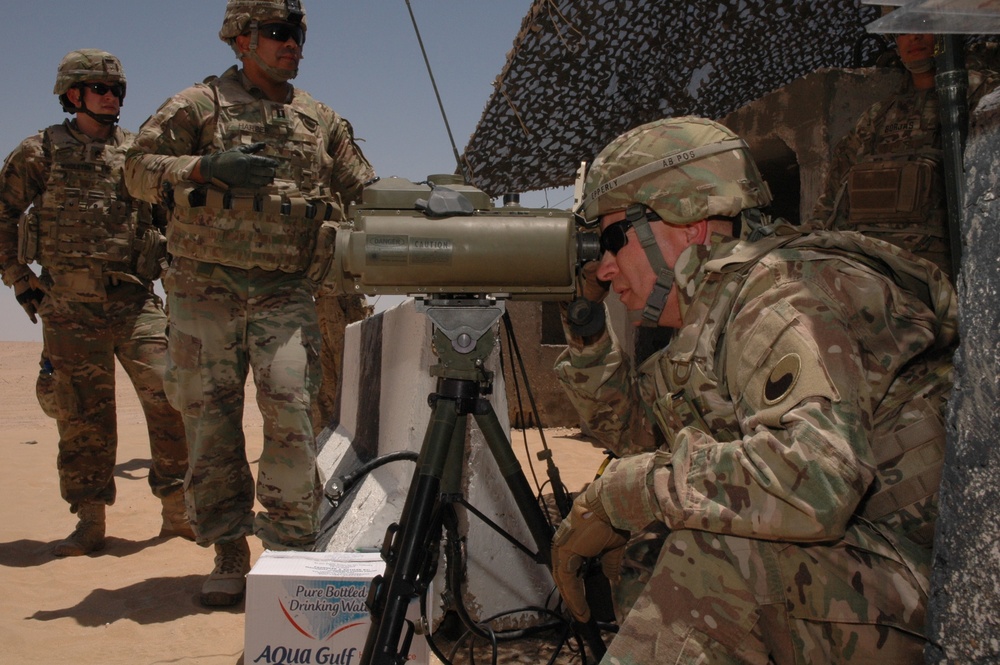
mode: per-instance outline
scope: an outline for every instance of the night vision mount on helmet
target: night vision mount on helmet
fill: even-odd
[[[64,111],[68,113],[84,112],[103,124],[113,124],[118,121],[119,115],[95,114],[85,107],[80,108],[71,104],[66,94],[71,88],[92,82],[98,82],[113,85],[120,85],[122,93],[119,101],[124,101],[127,84],[123,68],[119,59],[106,51],[95,49],[78,49],[70,52],[64,56],[59,65],[53,93],[57,95]]]

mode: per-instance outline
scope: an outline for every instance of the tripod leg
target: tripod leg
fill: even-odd
[[[539,558],[551,570],[551,543],[553,532],[535,499],[532,491],[491,404],[485,400],[480,400],[475,416],[477,423],[482,431],[512,494],[539,550]],[[596,620],[592,618],[587,624],[576,623],[578,630],[598,659],[602,658],[606,651]]]
[[[538,549],[539,562],[551,567],[551,554],[550,550],[553,530],[537,502],[519,461],[514,454],[509,440],[506,435],[490,402],[481,399],[475,414],[475,418],[498,465],[502,476],[507,484]]]
[[[401,531],[396,523],[388,528],[387,535],[388,547],[383,546],[383,557],[386,561],[385,574],[373,580],[369,606],[372,621],[361,658],[362,665],[400,665],[406,661],[407,653],[400,654],[399,642],[409,602],[417,595],[416,580],[426,561],[428,539],[434,531],[433,527],[440,497],[441,480],[447,460],[451,455],[459,419],[457,402],[447,399],[437,399],[428,426],[400,520]],[[461,440],[464,444],[465,416],[461,416]]]

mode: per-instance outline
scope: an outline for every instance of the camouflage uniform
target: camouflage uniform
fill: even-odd
[[[943,452],[943,407],[951,379],[947,353],[957,332],[954,293],[939,270],[915,262],[894,247],[853,234],[829,234],[750,243],[726,242],[690,248],[675,266],[685,324],[668,347],[645,362],[636,375],[609,333],[589,346],[572,345],[557,363],[557,372],[575,406],[606,446],[628,453],[631,433],[654,420],[668,439],[667,446],[654,452],[632,454],[612,464],[607,473],[614,487],[600,495],[613,525],[630,524],[634,535],[655,521],[664,543],[660,550],[639,535],[616,592],[622,626],[610,649],[607,663],[674,662],[684,645],[729,655],[719,662],[863,662],[878,653],[880,662],[919,662],[921,652],[932,534],[937,482],[899,484],[899,494],[919,497],[910,507],[883,515],[881,502],[917,454],[936,459],[938,473]],[[913,428],[927,435],[913,440]]]
[[[271,102],[235,66],[216,79],[189,88],[172,97],[143,125],[124,167],[131,192],[147,201],[158,201],[165,191],[173,207],[166,235],[172,262],[164,276],[170,319],[170,345],[167,380],[170,399],[184,415],[190,448],[191,472],[187,498],[199,544],[230,542],[253,532],[271,549],[310,549],[316,537],[321,492],[310,408],[320,383],[320,334],[313,294],[316,285],[306,276],[314,259],[329,259],[316,236],[342,219],[342,202],[355,199],[373,171],[354,141],[349,123],[297,87],[285,103]],[[187,179],[201,156],[254,142],[267,144],[263,154],[279,162],[273,184],[259,190],[199,186]],[[245,454],[242,426],[244,384],[252,368],[264,424],[264,446],[258,467],[256,495],[266,511],[254,517],[254,482]]]
[[[825,188],[812,214],[814,222],[819,228],[857,231],[895,244],[933,262],[950,276],[952,270],[946,200],[943,176],[943,158],[939,101],[936,89],[917,90],[908,75],[901,90],[891,97],[875,104],[863,114],[852,131],[841,140],[835,148]],[[971,109],[1000,82],[994,73],[969,71],[968,104]]]
[[[950,356],[957,334],[955,293],[941,270],[896,246],[852,232],[805,234],[785,224],[754,227],[756,241],[738,240],[725,233],[734,223],[758,220],[771,198],[742,142],[723,126],[698,118],[674,118],[650,123],[622,134],[596,157],[583,194],[584,215],[601,221],[602,258],[595,276],[609,280],[631,312],[642,311],[642,320],[677,328],[670,343],[635,369],[608,327],[579,338],[567,324],[568,346],[555,368],[572,402],[601,443],[622,455],[579,497],[553,538],[553,573],[570,613],[582,622],[590,617],[577,573],[582,558],[603,553],[602,568],[612,581],[620,628],[603,663],[735,663],[920,662],[932,540],[945,438],[943,412],[952,381]],[[657,449],[653,429],[666,441]]]
[[[151,452],[150,486],[157,498],[175,497],[181,490],[188,462],[182,420],[165,398],[163,384],[166,350],[166,319],[160,299],[153,293],[151,275],[138,276],[136,249],[145,233],[160,235],[150,225],[149,207],[134,204],[121,189],[121,164],[134,136],[117,126],[108,142],[91,139],[77,128],[76,121],[67,120],[23,141],[8,157],[0,174],[0,269],[5,283],[11,285],[31,270],[19,259],[19,218],[33,204],[21,231],[22,257],[42,264],[41,280],[46,294],[37,309],[42,318],[45,353],[52,366],[54,400],[47,401],[58,424],[60,438],[58,461],[61,493],[74,513],[84,501],[111,505],[115,499],[114,467],[116,462],[117,430],[115,399],[115,357],[121,363],[137,391],[147,422]]]

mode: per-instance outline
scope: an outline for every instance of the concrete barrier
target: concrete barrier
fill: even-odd
[[[432,411],[426,400],[435,389],[437,380],[428,373],[435,360],[432,345],[432,324],[425,315],[417,312],[412,299],[348,328],[346,333],[343,385],[339,423],[335,430],[324,430],[319,437],[321,469],[326,478],[342,477],[368,462],[394,451],[420,451]],[[496,626],[519,626],[526,615],[519,608],[544,605],[552,598],[554,586],[547,569],[536,563],[476,517],[459,508],[460,535],[466,539],[466,584],[461,597],[473,618],[480,620],[511,611],[515,611]],[[346,495],[338,508],[325,511],[319,549],[326,551],[354,551],[381,547],[388,526],[400,518],[415,466],[411,461],[395,461],[373,469],[355,489]],[[469,416],[465,467],[462,484],[465,499],[534,552],[536,548],[475,420]],[[505,432],[509,432],[508,413],[503,378],[496,350],[485,367],[494,373],[492,405]],[[441,573],[446,561],[443,556],[434,587],[439,590],[431,615],[439,619],[440,591],[444,589]]]

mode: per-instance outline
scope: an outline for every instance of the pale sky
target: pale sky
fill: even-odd
[[[84,3],[59,0],[4,3],[6,55],[0,71],[0,84],[6,104],[0,124],[0,152],[5,158],[24,138],[67,117],[52,92],[58,63],[67,52],[79,48],[100,48],[121,58],[129,86],[119,124],[134,132],[171,94],[237,63],[229,47],[217,38],[226,0],[94,0]],[[351,121],[365,153],[380,176],[397,176],[420,182],[430,174],[455,172],[455,158],[414,30],[405,0],[303,0],[308,26],[305,56],[295,83]],[[459,153],[463,150],[480,117],[532,0],[410,0]],[[41,324],[33,325],[16,302],[12,290],[0,284],[0,341],[41,341]],[[522,205],[569,208],[565,190],[522,196]]]

